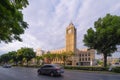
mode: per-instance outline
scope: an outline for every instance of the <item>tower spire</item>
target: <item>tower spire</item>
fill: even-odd
[[[72,23],[71,21],[69,25],[73,25],[73,21]]]

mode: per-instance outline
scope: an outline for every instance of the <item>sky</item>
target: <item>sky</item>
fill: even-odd
[[[68,26],[72,21],[75,26],[77,30],[77,47],[78,49],[85,48],[87,48],[85,47],[83,42],[84,34],[86,34],[87,29],[91,28],[89,27],[94,27],[94,22],[98,20],[98,18],[103,17],[108,13],[113,14],[111,15],[116,15],[120,16],[120,0],[27,0],[29,1],[29,5],[22,11],[24,15],[24,21],[25,21],[29,24],[28,26],[29,28],[25,30],[25,34],[21,35],[23,42],[13,41],[12,43],[6,44],[2,42],[1,44],[0,42],[0,54],[6,53],[10,51],[14,51],[19,49],[22,47],[29,47],[34,48],[35,51],[38,48],[45,50],[51,50],[63,48],[65,47],[65,31],[67,26]],[[120,57],[120,55],[117,51],[113,56],[116,57]]]

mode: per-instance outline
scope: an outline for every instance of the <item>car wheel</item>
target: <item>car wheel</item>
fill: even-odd
[[[39,76],[41,73],[42,75],[41,71],[38,71]]]
[[[61,76],[61,74],[57,75],[60,76]]]
[[[52,72],[51,71],[50,76],[54,76],[54,73]]]

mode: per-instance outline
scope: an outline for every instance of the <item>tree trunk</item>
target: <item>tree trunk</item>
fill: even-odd
[[[16,60],[15,65],[18,66],[18,62]]]
[[[65,65],[65,60],[63,61],[64,63],[64,67]]]
[[[107,67],[107,54],[104,53],[104,67]]]
[[[63,66],[65,66],[65,61],[64,56],[63,58],[62,56]]]
[[[37,64],[38,66],[39,64],[39,60],[38,58],[36,62]]]
[[[28,59],[27,61],[27,68],[28,66]]]

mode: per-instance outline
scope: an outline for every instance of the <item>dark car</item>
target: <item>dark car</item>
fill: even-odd
[[[9,64],[5,64],[4,63],[3,68],[10,68],[13,67]]]
[[[38,68],[38,74],[46,74],[52,76],[56,75],[60,76],[63,72],[64,74],[64,70],[63,67],[57,64],[47,64],[43,65],[39,70]]]

